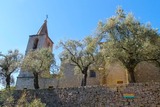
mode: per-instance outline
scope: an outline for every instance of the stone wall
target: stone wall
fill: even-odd
[[[46,103],[47,107],[160,107],[160,84],[159,82],[155,82],[153,83],[140,83],[125,85],[118,86],[115,88],[110,88],[103,86],[82,87],[70,88],[55,88],[51,89],[31,90],[25,90],[26,95],[27,95],[28,101],[31,101],[31,99],[40,98],[43,103]],[[13,93],[15,99],[19,99],[22,94],[24,90],[18,90]],[[132,94],[135,96],[132,99],[124,98],[124,94]]]

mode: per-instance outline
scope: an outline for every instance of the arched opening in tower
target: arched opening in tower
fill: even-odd
[[[34,41],[33,48],[33,49],[37,49],[38,44],[39,40],[37,37]]]

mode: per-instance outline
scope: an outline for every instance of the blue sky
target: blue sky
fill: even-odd
[[[36,34],[39,29],[43,23],[46,17],[46,13],[48,16],[48,30],[50,38],[54,41],[55,45],[61,40],[74,39],[81,39],[88,35],[93,34],[97,26],[98,21],[104,21],[108,18],[114,15],[116,10],[117,6],[121,6],[127,13],[132,12],[135,16],[139,20],[144,23],[149,22],[151,23],[153,28],[160,28],[160,16],[159,12],[160,2],[159,0],[131,0],[4,0],[0,2],[0,52],[7,53],[7,50],[14,49],[19,49],[20,52],[24,54],[28,41],[29,35]],[[58,61],[58,55],[61,50],[55,50],[53,51]]]
[[[121,6],[127,12],[131,12],[143,23],[147,22],[151,22],[152,26],[155,28],[159,28],[160,24],[160,18],[159,9],[160,1],[156,0],[146,0],[131,0],[3,0],[0,4],[0,42],[0,52],[6,53],[10,49],[19,49],[21,53],[24,53],[28,42],[29,35],[36,34],[39,29],[43,23],[46,17],[46,14],[48,14],[48,29],[50,38],[54,41],[55,45],[61,40],[74,39],[81,39],[85,36],[93,34],[99,20],[105,21],[108,18],[114,15],[116,10],[117,6]],[[59,50],[54,50],[54,54],[58,57]]]

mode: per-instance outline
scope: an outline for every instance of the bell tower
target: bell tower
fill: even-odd
[[[28,52],[34,50],[42,48],[51,48],[51,49],[53,48],[53,44],[54,44],[52,40],[49,38],[47,26],[47,20],[45,20],[43,24],[38,31],[37,34],[33,35],[30,35],[29,38],[25,54],[26,56]],[[34,89],[33,82],[33,74],[29,72],[23,71],[22,72],[22,68],[17,78],[16,87],[16,89],[23,89],[25,88],[30,89]]]
[[[43,24],[39,30],[36,35],[30,35],[29,38],[28,45],[27,46],[26,53],[25,53],[26,55],[29,51],[42,48],[51,48],[52,50],[53,44],[53,43],[51,39],[49,38],[48,33],[47,25],[47,21],[45,20]]]

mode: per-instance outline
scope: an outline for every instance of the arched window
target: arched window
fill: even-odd
[[[39,40],[37,37],[34,41],[33,48],[33,49],[37,49],[38,44]]]

